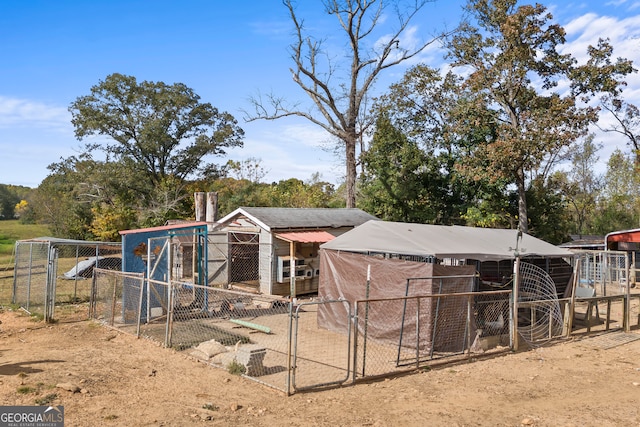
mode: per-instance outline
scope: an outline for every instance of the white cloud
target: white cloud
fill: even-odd
[[[561,49],[561,53],[570,53],[577,59],[580,64],[585,63],[588,58],[587,50],[589,45],[596,46],[600,38],[608,39],[613,49],[613,60],[624,58],[632,60],[636,68],[640,68],[640,15],[628,16],[619,19],[613,16],[600,16],[594,13],[586,13],[571,20],[563,26],[567,33],[567,42]],[[614,150],[619,149],[625,152],[629,152],[628,141],[618,133],[612,132],[603,132],[595,125],[590,129],[595,135],[595,142],[603,142],[603,149],[599,152],[600,162],[597,172],[603,173],[606,169],[606,163]],[[640,76],[637,72],[625,77],[627,84],[623,93],[625,101],[640,106]],[[615,123],[612,116],[603,112],[600,116],[598,126],[604,129],[609,128]],[[628,5],[633,8],[636,2],[617,1],[614,6]]]
[[[266,182],[278,181],[295,177],[304,180],[309,179],[314,173],[319,172],[323,180],[334,183],[338,183],[344,174],[342,161],[336,158],[330,150],[332,143],[330,136],[323,130],[317,126],[303,122],[290,124],[285,120],[281,121],[254,123],[245,128],[246,136],[243,148],[229,151],[228,157],[239,162],[251,158],[259,158],[268,175],[262,180]]]
[[[35,101],[0,96],[0,127],[30,127],[49,128],[61,130],[67,130],[71,128],[71,116],[67,109],[62,107],[49,105]]]

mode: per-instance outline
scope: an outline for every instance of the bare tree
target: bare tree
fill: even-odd
[[[640,167],[640,109],[633,104],[628,103],[617,97],[608,95],[601,98],[601,107],[612,115],[614,119],[613,123],[607,127],[598,126],[600,129],[607,132],[614,132],[622,135],[628,139],[628,143],[631,147],[634,156],[634,160],[636,167]]]
[[[436,41],[438,37],[412,45],[402,40],[403,36],[410,31],[409,23],[425,5],[435,0],[413,0],[406,6],[395,0],[324,0],[325,11],[339,20],[340,34],[346,42],[348,49],[346,54],[333,56],[324,45],[324,40],[308,33],[303,21],[297,14],[293,0],[283,0],[283,4],[287,7],[294,26],[295,40],[290,46],[294,66],[290,69],[294,81],[313,100],[313,107],[307,110],[302,109],[299,104],[288,104],[284,98],[271,94],[263,98],[260,94],[250,99],[255,110],[251,114],[247,113],[245,119],[249,121],[260,119],[272,120],[292,116],[302,117],[319,126],[335,137],[344,148],[346,171],[346,207],[356,207],[357,152],[366,131],[372,122],[365,108],[366,99],[380,73],[384,70],[408,60],[424,50],[427,46]],[[397,27],[385,36],[375,39],[376,31],[385,19],[384,12],[390,6],[397,19]]]

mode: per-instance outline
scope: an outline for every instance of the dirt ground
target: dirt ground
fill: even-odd
[[[44,323],[5,308],[0,313],[0,405],[64,405],[65,426],[175,426],[198,425],[319,426],[640,426],[640,341],[618,336],[619,342],[604,336],[570,341],[550,346],[457,365],[446,365],[416,373],[338,388],[297,394],[288,397],[265,386],[199,362],[181,353],[163,348],[152,342],[115,331],[90,321]],[[631,338],[640,338],[636,331]]]

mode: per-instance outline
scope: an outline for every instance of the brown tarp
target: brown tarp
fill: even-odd
[[[355,301],[369,299],[400,298],[406,295],[414,296],[466,292],[472,292],[474,281],[471,277],[450,277],[475,275],[475,266],[447,266],[429,263],[399,260],[348,252],[320,249],[320,262],[319,297],[325,300],[345,299],[355,311]],[[434,342],[434,351],[462,351],[467,336],[475,339],[475,331],[466,331],[467,311],[467,297],[441,298],[421,298],[419,311],[415,299],[378,302],[360,305],[358,328],[364,328],[364,317],[367,318],[367,339],[415,349],[417,340],[421,349],[430,351]],[[346,333],[349,319],[343,304],[320,304],[318,311],[318,326],[340,333]],[[420,321],[420,339],[416,338],[416,314]],[[421,280],[411,280],[407,291],[408,278]],[[368,270],[371,278],[367,284]]]

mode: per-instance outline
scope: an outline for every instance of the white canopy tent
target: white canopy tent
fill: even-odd
[[[381,253],[433,257],[440,259],[471,259],[481,261],[497,261],[515,258],[516,243],[521,257],[543,257],[550,258],[575,256],[571,251],[558,247],[522,232],[522,239],[517,243],[518,230],[479,228],[460,226],[448,226],[392,222],[371,220],[322,245],[322,249],[363,253]]]

